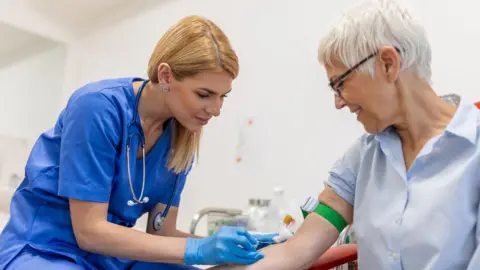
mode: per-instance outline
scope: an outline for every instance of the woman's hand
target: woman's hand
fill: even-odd
[[[224,226],[218,230],[215,234],[209,237],[200,239],[193,238],[189,238],[188,237],[184,256],[185,264],[192,265],[213,265],[229,263],[242,264],[251,264],[263,258],[263,254],[257,252],[256,250],[257,240],[247,232],[246,228],[240,227],[232,227]]]

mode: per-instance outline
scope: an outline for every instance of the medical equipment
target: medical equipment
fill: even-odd
[[[276,243],[281,243],[286,241],[293,236],[293,234],[287,227],[283,226],[279,229],[278,236],[273,237],[272,240]]]
[[[281,187],[274,187],[273,196],[268,206],[265,225],[263,229],[264,231],[273,232],[278,231],[281,226],[281,222],[286,213],[287,205],[284,193],[284,189]]]
[[[284,242],[293,236],[293,233],[290,231],[289,226],[295,222],[292,216],[288,214],[284,217],[282,226],[281,226],[277,236],[273,237],[274,238],[272,240],[276,243],[280,243]]]
[[[190,228],[189,230],[190,234],[196,234],[197,226],[202,218],[205,217],[207,221],[207,232],[208,236],[213,235],[222,225],[234,226],[236,217],[242,214],[242,210],[238,209],[223,208],[215,207],[210,207],[202,209],[196,213],[194,215],[191,221]]]
[[[170,208],[172,204],[173,199],[176,192],[177,185],[178,181],[178,176],[177,174],[175,181],[173,189],[168,202],[164,211],[158,213],[153,220],[153,226],[154,230],[159,231],[163,225],[163,223],[168,214]]]
[[[135,101],[134,110],[131,123],[128,124],[127,129],[128,134],[127,137],[126,149],[127,153],[127,165],[128,179],[133,200],[128,200],[127,205],[130,206],[147,203],[149,202],[149,198],[147,196],[143,197],[144,190],[145,186],[145,175],[146,171],[145,156],[145,138],[141,124],[137,120],[139,101],[142,93],[149,80],[145,80],[140,87],[136,96]],[[137,199],[133,186],[131,174],[130,157],[131,141],[133,137],[138,137],[142,150],[142,187],[140,195]],[[178,180],[178,176],[177,174],[174,185],[169,201],[166,206],[165,210],[157,214],[153,221],[153,228],[156,230],[160,230],[167,215],[171,206],[176,191]]]
[[[248,209],[246,210],[244,215],[248,217],[248,222],[247,227],[249,231],[261,232],[268,231],[265,230],[268,211],[268,207],[270,203],[270,199],[255,199],[251,198],[249,201]]]
[[[257,239],[257,243],[254,245],[255,249],[263,248],[264,247],[285,242],[293,236],[293,233],[287,229],[288,228],[282,226],[278,233],[270,239],[268,241],[262,240]]]
[[[269,236],[267,235],[274,236],[270,238],[266,237],[261,238],[260,235],[256,236],[257,241],[258,241],[256,245],[254,245],[255,249],[268,246],[274,244],[282,243],[286,241],[293,236],[293,234],[288,228],[290,224],[294,223],[294,220],[292,216],[287,214],[283,219],[283,223],[278,232],[274,234],[263,235],[264,236]],[[265,239],[269,239],[266,242]]]
[[[127,135],[126,152],[127,150],[127,166],[128,178],[131,192],[133,200],[128,200],[128,206],[133,206],[139,204],[148,203],[149,199],[147,196],[143,197],[143,195],[145,184],[145,173],[146,169],[145,158],[145,139],[141,125],[137,120],[137,116],[139,103],[139,100],[144,88],[149,80],[145,80],[140,87],[137,94],[135,101],[134,110],[131,123],[128,124],[127,129],[128,134]],[[131,140],[134,137],[138,137],[142,150],[142,187],[139,199],[137,198],[133,187],[131,176],[130,156]]]
[[[289,231],[286,227],[281,227],[281,228],[276,236],[272,237],[271,240],[267,241],[257,240],[257,244],[253,246],[255,247],[255,248],[268,246],[270,245],[282,243],[286,241],[293,236],[293,233]]]
[[[288,227],[289,226],[291,225],[289,224],[294,224],[295,222],[294,218],[289,214],[287,214],[283,219],[283,224]]]
[[[330,223],[337,229],[340,234],[343,230],[348,224],[346,220],[337,212],[329,206],[325,204],[320,202],[318,206],[315,208],[314,212],[318,214],[324,218]]]
[[[348,225],[347,221],[338,213],[333,209],[327,205],[323,204],[313,197],[309,197],[300,208],[305,219],[310,213],[314,212],[325,218],[329,222],[336,227],[340,234],[347,225]]]
[[[307,198],[304,204],[300,207],[304,218],[310,213],[314,211],[317,206],[318,206],[319,202],[317,199],[311,196]]]
[[[165,217],[163,217],[163,212],[159,212],[155,217],[153,223],[153,227],[155,231],[159,231],[162,228]]]

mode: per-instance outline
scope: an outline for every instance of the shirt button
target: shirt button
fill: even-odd
[[[399,254],[395,252],[391,252],[391,256],[394,260],[398,260],[399,258]]]
[[[399,216],[395,218],[395,223],[399,225],[402,223],[402,218],[403,217]]]

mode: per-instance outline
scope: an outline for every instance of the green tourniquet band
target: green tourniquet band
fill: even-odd
[[[328,221],[341,233],[343,230],[347,225],[347,223],[345,219],[339,214],[334,210],[328,206],[322,203],[318,203],[320,204],[315,208],[314,212],[325,218]]]
[[[301,208],[300,208],[302,212],[302,214],[304,218],[305,219],[308,215],[309,214],[311,213],[304,210]]]

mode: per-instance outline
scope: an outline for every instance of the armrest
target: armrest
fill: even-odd
[[[328,270],[335,267],[357,260],[357,244],[345,244],[341,245],[332,247],[325,252],[312,266],[309,270]]]

